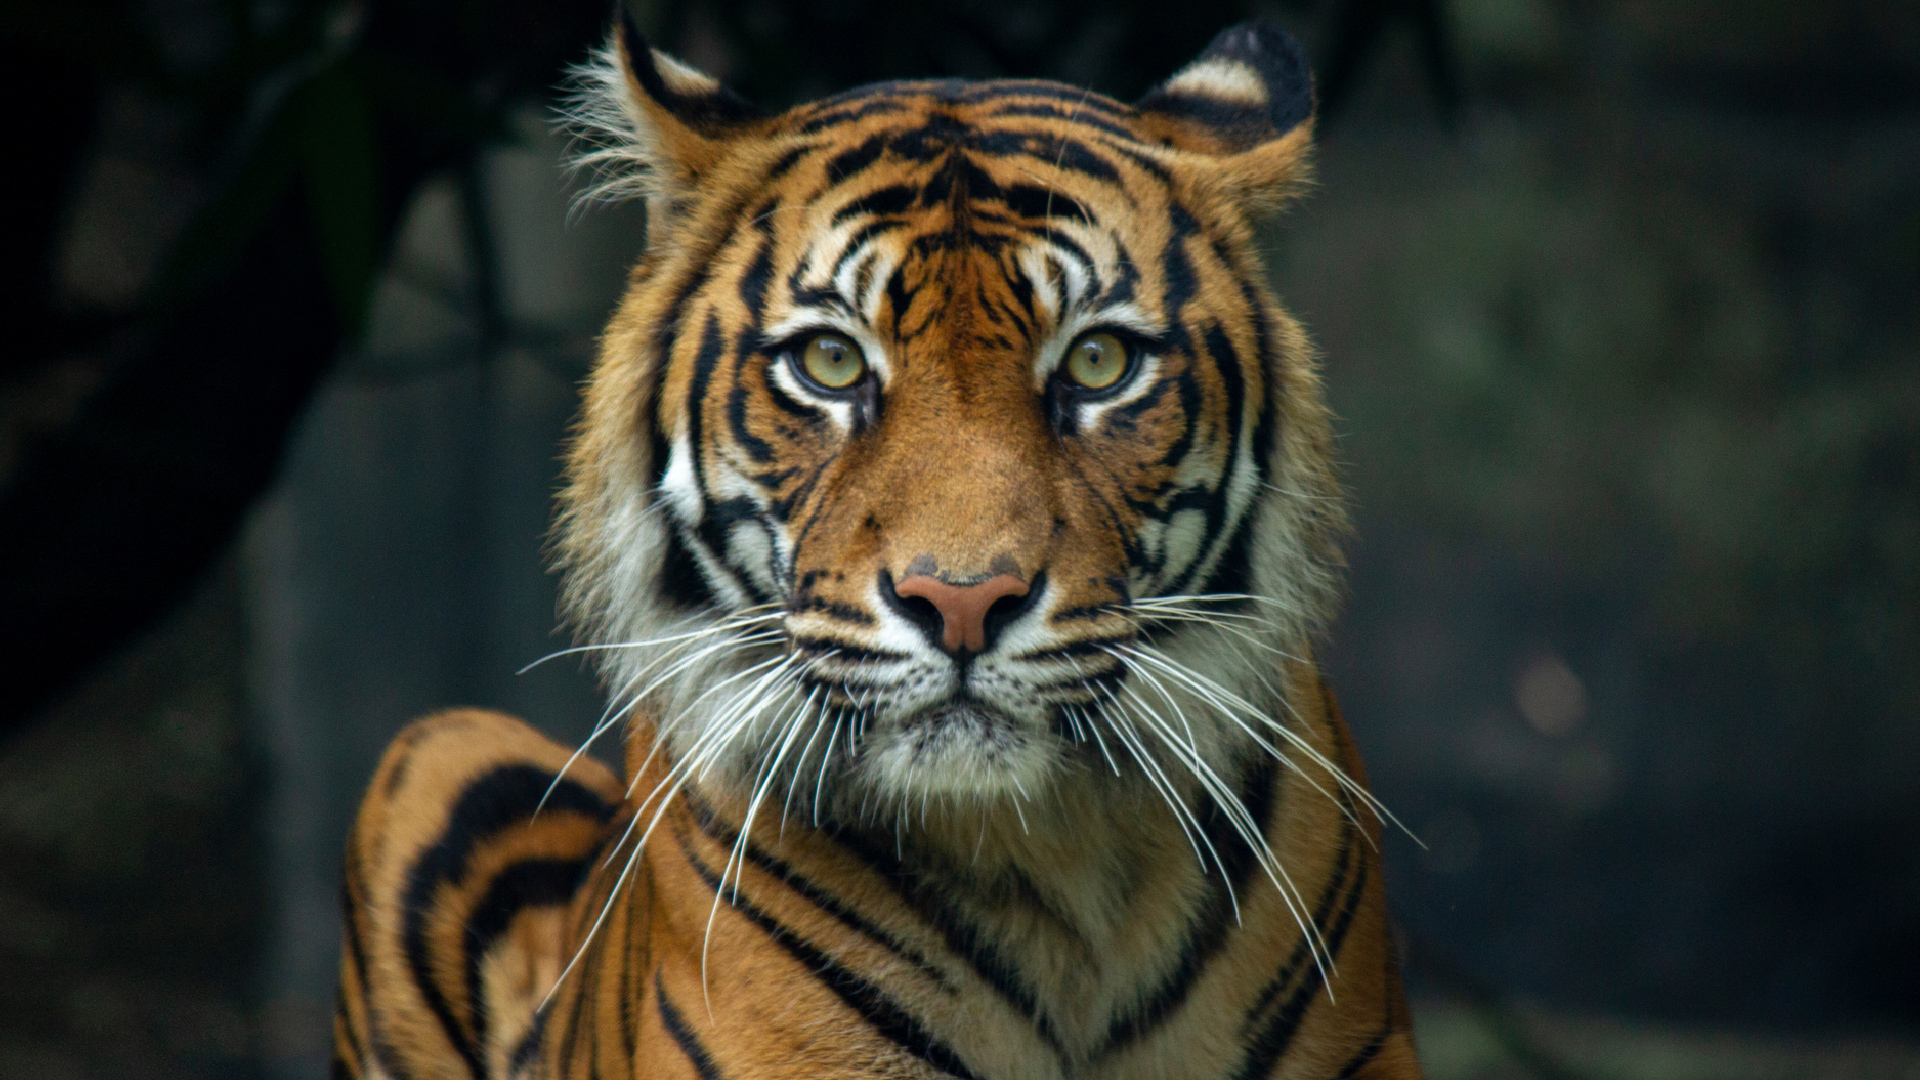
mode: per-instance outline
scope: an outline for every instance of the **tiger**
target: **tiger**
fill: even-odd
[[[371,1078],[1288,1078],[1394,1080],[1421,1076],[1385,898],[1380,842],[1387,823],[1315,654],[1338,596],[1348,524],[1315,352],[1267,284],[1256,233],[1308,184],[1315,91],[1301,47],[1271,23],[1240,24],[1134,104],[1041,80],[879,82],[775,113],[759,109],[620,21],[577,73],[568,111],[594,198],[644,200],[648,238],[601,343],[569,449],[552,548],[568,617],[609,692],[595,736],[624,737],[620,772],[501,713],[464,708],[415,721],[385,751],[348,838],[334,1076]]]

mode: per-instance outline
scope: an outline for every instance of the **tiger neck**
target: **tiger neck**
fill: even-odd
[[[894,889],[919,919],[944,938],[956,959],[995,984],[995,993],[1020,1002],[1065,1057],[1092,1060],[1130,1037],[1124,1034],[1181,965],[1220,946],[1240,918],[1240,906],[1262,880],[1257,856],[1198,786],[1177,792],[1196,820],[1187,830],[1152,784],[1136,772],[1116,776],[1103,765],[1071,771],[1044,799],[984,808],[926,808],[889,823],[810,821],[810,815],[763,815],[739,849],[749,862],[803,879],[843,880],[848,857]],[[1251,816],[1278,847],[1273,822],[1282,786],[1275,762],[1261,755],[1224,772]],[[729,844],[736,840],[746,801],[723,785],[687,793],[688,805],[710,836]]]

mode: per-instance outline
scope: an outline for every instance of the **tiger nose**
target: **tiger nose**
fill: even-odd
[[[948,653],[959,654],[962,650],[976,654],[984,653],[988,647],[987,616],[994,605],[1003,599],[1025,597],[1029,592],[1029,583],[1016,576],[1003,573],[976,584],[957,586],[925,574],[915,574],[902,579],[893,589],[899,598],[917,598],[930,603],[939,616],[942,631],[941,646]]]

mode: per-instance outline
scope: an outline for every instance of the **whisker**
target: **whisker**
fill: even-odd
[[[671,675],[672,671],[664,674],[646,689],[637,694],[630,694],[632,685],[645,675],[654,665],[650,664],[634,675],[610,701],[607,709],[585,740],[574,751],[556,774],[534,811],[536,816],[575,762],[606,732],[632,712],[660,682]],[[726,648],[741,648],[763,640],[772,640],[781,635],[774,633],[759,633],[750,635],[738,636],[716,644],[696,655],[701,657]],[[684,665],[676,665],[675,670],[684,669]],[[623,701],[616,710],[615,703]]]
[[[701,974],[702,988],[711,1020],[710,988],[708,981],[708,961],[712,930],[730,873],[734,875],[733,894],[730,903],[738,905],[739,885],[745,873],[745,853],[752,825],[769,786],[776,775],[779,765],[798,734],[800,724],[794,723],[788,726],[787,736],[770,761],[764,761],[758,775],[732,850],[722,869],[707,923],[701,951]],[[799,707],[802,714],[811,706],[819,691],[817,687]],[[795,681],[789,685],[789,695],[798,691],[800,685]],[[784,706],[790,698],[782,700],[776,711]]]
[[[1160,650],[1149,647],[1122,647],[1143,661],[1152,663],[1208,700],[1229,719],[1234,721],[1251,736],[1253,732],[1240,718],[1251,718],[1269,730],[1279,735],[1301,753],[1330,774],[1338,786],[1364,803],[1377,819],[1391,823],[1404,830],[1405,826],[1375,797],[1304,738],[1216,680],[1173,661]],[[1279,700],[1291,711],[1291,705],[1282,694]]]
[[[1307,905],[1304,895],[1271,848],[1261,828],[1235,793],[1201,761],[1190,759],[1182,761],[1202,784],[1235,833],[1253,852],[1264,874],[1275,887],[1285,907],[1309,946],[1309,950],[1324,978],[1335,966],[1330,947],[1316,924],[1307,917]],[[1182,747],[1162,723],[1149,725],[1177,758],[1182,758]]]

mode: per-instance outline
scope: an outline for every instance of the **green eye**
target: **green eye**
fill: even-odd
[[[1075,385],[1087,390],[1102,390],[1114,386],[1127,371],[1129,364],[1128,349],[1114,333],[1095,332],[1077,339],[1068,351],[1063,366],[1066,377]]]
[[[846,338],[835,334],[820,334],[808,340],[801,350],[799,358],[801,369],[813,381],[830,390],[848,389],[867,375],[867,365],[857,345]]]

